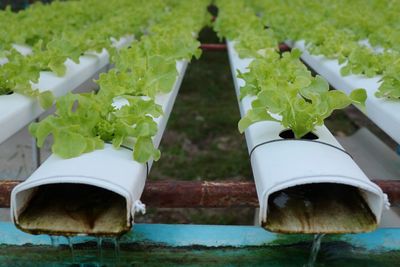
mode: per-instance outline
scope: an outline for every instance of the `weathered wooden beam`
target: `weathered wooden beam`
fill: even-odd
[[[217,181],[213,182],[205,181],[187,181],[168,180],[164,181],[147,181],[142,198],[143,202],[152,207],[180,208],[197,207],[209,208],[214,207],[258,207],[258,201],[255,186],[253,182],[230,181]],[[384,192],[388,194],[391,204],[400,204],[400,180],[375,180],[374,182],[380,186]],[[0,207],[10,207],[10,195],[13,188],[22,181],[16,180],[4,180],[0,182]]]

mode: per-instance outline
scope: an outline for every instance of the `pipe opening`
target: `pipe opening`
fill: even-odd
[[[102,236],[119,235],[129,230],[130,226],[127,222],[127,204],[124,197],[114,192],[99,187],[83,184],[74,184],[65,183],[61,184],[51,184],[39,186],[36,191],[19,216],[18,227],[27,232],[34,234],[75,235],[80,234],[97,235]]]
[[[272,232],[289,233],[356,233],[373,231],[377,226],[377,222],[375,217],[363,196],[366,195],[360,189],[349,185],[330,183],[320,183],[316,184],[310,184],[300,185],[288,188],[275,192],[269,196],[268,200],[267,221],[262,223],[264,228]]]
[[[291,129],[287,129],[280,132],[279,136],[284,139],[295,139],[295,137],[294,133]],[[310,132],[308,133],[299,139],[314,140],[320,138],[315,134],[312,132]]]

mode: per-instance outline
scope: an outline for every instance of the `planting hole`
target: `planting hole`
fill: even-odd
[[[274,232],[291,233],[350,233],[371,231],[375,229],[377,224],[375,217],[363,196],[370,194],[362,191],[356,187],[342,184],[330,183],[313,183],[286,188],[270,195],[268,200],[267,221],[263,222],[263,226],[269,230]],[[375,197],[370,195],[371,198]]]
[[[15,93],[11,90],[7,88],[1,88],[0,86],[0,95],[11,95]]]
[[[84,233],[94,235],[101,235],[122,234],[130,229],[127,225],[126,204],[125,198],[120,195],[108,190],[98,187],[82,184],[52,184],[39,186],[36,190],[35,194],[27,204],[19,217],[19,226],[25,230],[34,234],[39,234],[43,233],[47,234],[70,235],[77,233]]]
[[[279,135],[281,138],[286,139],[295,139],[295,137],[294,133],[291,129],[287,129],[287,130],[282,131]],[[299,139],[313,140],[318,139],[318,136],[315,134],[311,132],[308,133]]]

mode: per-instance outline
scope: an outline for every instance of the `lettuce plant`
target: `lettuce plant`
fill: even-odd
[[[97,82],[100,88],[97,93],[75,94],[70,93],[56,100],[56,113],[37,123],[31,124],[29,130],[38,140],[38,145],[42,146],[47,136],[52,135],[54,139],[52,147],[53,152],[63,158],[71,158],[94,150],[103,148],[105,142],[111,143],[116,149],[123,145],[133,147],[133,159],[143,164],[151,159],[158,160],[160,156],[160,151],[154,147],[153,138],[158,132],[157,124],[154,119],[163,114],[161,106],[156,103],[155,97],[160,94],[169,93],[172,89],[177,77],[176,61],[181,60],[189,60],[193,57],[200,57],[199,43],[196,39],[196,34],[209,20],[206,10],[209,0],[186,1],[172,0],[163,1],[146,1],[149,6],[142,6],[143,12],[149,13],[136,14],[132,9],[140,11],[133,2],[125,8],[130,12],[128,16],[138,15],[151,21],[151,26],[146,29],[146,34],[136,41],[128,48],[124,48],[118,51],[114,50],[111,56],[115,66],[110,72],[101,74]],[[156,12],[151,6],[160,8],[163,12]],[[118,101],[123,101],[123,105],[117,106]],[[135,19],[134,25],[139,25]]]
[[[342,76],[353,74],[369,77],[381,76],[381,82],[375,96],[396,100],[400,99],[400,84],[398,74],[400,67],[400,26],[398,18],[400,6],[396,1],[386,0],[374,0],[368,1],[358,0],[348,1],[344,0],[330,1],[315,1],[295,0],[291,1],[269,0],[247,0],[243,6],[250,7],[261,16],[265,25],[273,30],[281,41],[291,40],[293,41],[304,40],[308,51],[315,55],[322,55],[330,59],[337,59],[341,67]],[[367,19],[373,17],[373,21]]]
[[[272,29],[265,30],[262,22],[248,6],[246,0],[239,1],[219,0],[217,3],[220,13],[215,24],[216,29],[220,35],[235,41],[235,49],[241,51],[240,57],[249,57],[253,59],[246,73],[238,73],[238,77],[244,80],[245,84],[241,89],[240,98],[253,97],[252,107],[238,123],[239,132],[242,132],[253,123],[264,121],[272,121],[280,123],[284,128],[288,128],[293,131],[295,138],[301,138],[314,130],[316,126],[323,124],[325,119],[330,116],[335,109],[341,109],[351,104],[363,106],[367,97],[364,89],[354,90],[348,97],[344,92],[329,89],[329,85],[325,79],[320,76],[313,77],[308,69],[299,59],[301,54],[300,50],[295,49],[290,52],[279,54],[277,50],[277,40]],[[236,10],[241,10],[240,15]],[[231,20],[235,22],[230,24]]]

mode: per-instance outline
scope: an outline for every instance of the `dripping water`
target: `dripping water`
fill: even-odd
[[[60,245],[60,237],[58,236],[53,235],[49,235],[51,243],[52,248],[56,249],[56,260],[58,261],[60,257],[60,250],[59,252],[58,248]]]
[[[98,253],[99,265],[101,266],[103,262],[103,254],[102,245],[103,241],[102,237],[97,237],[97,249]]]
[[[115,253],[116,262],[118,263],[119,261],[120,250],[120,246],[119,241],[120,241],[119,237],[114,237],[116,238],[113,238]]]
[[[60,243],[59,240],[59,236],[50,235],[49,237],[50,237],[51,242],[51,246],[55,248],[59,247]]]
[[[324,234],[315,234],[314,237],[310,255],[308,263],[304,266],[307,267],[314,267],[316,262],[317,257],[320,249],[321,243],[322,238],[326,235]]]
[[[72,238],[70,237],[65,237],[67,238],[70,251],[72,260],[72,262],[75,262],[74,251],[72,240]]]

